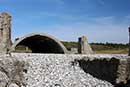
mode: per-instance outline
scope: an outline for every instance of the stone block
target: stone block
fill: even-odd
[[[2,13],[1,15],[0,13],[0,53],[8,53],[9,50],[11,46],[11,16],[6,13]]]
[[[93,53],[92,49],[89,44],[86,37],[84,36],[83,36],[79,38],[78,45],[78,52],[81,54],[92,54]]]

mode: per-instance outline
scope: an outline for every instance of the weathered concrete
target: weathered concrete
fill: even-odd
[[[11,16],[6,13],[2,13],[1,15],[0,13],[0,53],[7,53],[9,50],[11,46]]]
[[[128,55],[130,56],[130,27],[128,28],[129,36],[129,51]]]
[[[0,55],[0,79],[1,77],[0,82],[1,87],[10,87],[14,86],[19,87],[113,87],[113,85],[117,86],[118,87],[124,87],[129,85],[130,75],[130,60],[128,56],[122,55],[71,55],[65,54],[67,55],[57,54],[20,54],[15,53],[11,54],[11,57],[8,55]]]
[[[11,15],[10,17],[7,13],[4,13],[0,14],[0,54],[1,52],[0,59],[0,87],[114,87],[112,86],[121,87],[130,87],[130,57],[125,55],[95,55],[97,54],[90,55],[82,55],[54,54],[57,53],[68,53],[68,52],[61,42],[55,38],[51,36],[46,34],[36,33],[28,35],[18,39],[13,45],[11,49],[11,51],[15,51],[15,48],[19,45],[23,45],[27,46],[27,49],[31,49],[33,53],[55,53],[53,54],[21,54],[15,53],[3,54],[3,53],[7,53],[10,48],[11,44]],[[89,54],[93,53],[91,48],[88,43],[86,38],[82,36],[79,40],[79,53],[84,54]]]
[[[71,54],[78,54],[78,49],[76,48],[71,48],[70,53]]]
[[[62,53],[64,54],[68,52],[67,50],[59,40],[50,35],[43,33],[34,33],[30,34],[18,39],[12,46],[11,50],[14,51],[15,51],[16,47],[19,45],[23,45],[31,49],[32,51],[32,53]]]
[[[78,52],[81,54],[92,54],[93,53],[92,49],[89,44],[86,37],[84,36],[83,36],[79,38],[78,45]]]

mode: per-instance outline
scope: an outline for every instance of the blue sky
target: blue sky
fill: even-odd
[[[0,13],[4,12],[8,12],[12,17],[12,40],[13,40],[18,37],[21,37],[27,34],[29,34],[35,32],[40,32],[47,33],[61,40],[70,41],[77,41],[80,36],[84,35],[88,37],[89,42],[104,42],[123,43],[127,43],[128,41],[128,28],[130,25],[130,0],[0,0]]]

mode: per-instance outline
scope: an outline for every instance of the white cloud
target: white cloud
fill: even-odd
[[[130,19],[130,15],[129,15],[125,17],[128,19]]]
[[[98,0],[99,4],[104,5],[105,3],[105,1],[103,0]]]
[[[87,17],[87,15],[81,15],[83,16],[77,15],[79,16],[67,14],[58,12],[39,12],[39,14],[33,14],[30,16],[33,20],[33,18],[38,19],[39,18],[46,19],[51,17],[58,18],[64,21],[64,20],[73,21],[81,20]]]
[[[127,43],[128,41],[128,34],[127,27],[128,29],[128,24],[116,24],[112,21],[116,21],[112,18],[114,17],[105,17],[101,18],[95,18],[95,24],[94,22],[90,24],[89,22],[89,24],[86,22],[77,23],[70,25],[60,25],[52,26],[49,28],[53,30],[47,30],[46,32],[55,36],[62,40],[74,40],[76,41],[78,37],[84,35],[88,37],[90,43],[91,42],[106,42],[123,43]],[[97,21],[100,21],[100,23],[97,23]],[[54,31],[55,29],[55,33]]]
[[[99,24],[111,24],[115,22],[115,17],[111,16],[106,16],[108,17],[100,17],[92,18],[93,21]]]
[[[127,43],[128,41],[128,29],[127,29],[130,24],[130,20],[129,19],[129,23],[126,17],[121,18],[123,19],[122,21],[118,21],[118,19],[117,18],[113,16],[101,17],[91,17],[88,19],[92,21],[91,22],[87,21],[77,21],[78,19],[85,18],[83,17],[79,18],[75,16],[66,15],[62,15],[54,13],[47,13],[46,12],[39,14],[38,17],[41,17],[41,14],[44,17],[48,16],[55,17],[59,17],[64,20],[67,19],[69,23],[69,21],[75,20],[75,21],[69,24],[65,22],[66,23],[62,23],[64,24],[58,22],[58,24],[55,24],[47,26],[37,26],[33,28],[37,28],[37,30],[35,29],[31,29],[34,30],[30,32],[44,32],[56,37],[61,40],[72,41],[77,41],[80,36],[84,35],[88,37],[89,42],[110,42]],[[125,21],[127,20],[127,22]],[[120,23],[117,23],[118,22]]]
[[[52,3],[63,4],[64,4],[64,0],[46,0],[47,2]]]

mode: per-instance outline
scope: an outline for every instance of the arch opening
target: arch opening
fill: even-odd
[[[21,46],[25,48],[28,48],[26,49],[30,51],[27,52],[32,53],[56,53],[63,54],[67,52],[65,47],[64,47],[60,41],[50,36],[45,35],[41,34],[43,35],[39,34],[35,34],[33,35],[27,36],[23,38],[18,40],[19,41],[16,41],[12,47],[15,51],[16,52],[18,52],[17,49],[20,45]]]

